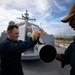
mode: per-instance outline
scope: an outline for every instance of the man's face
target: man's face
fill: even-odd
[[[71,26],[71,29],[72,27],[74,31],[75,29],[75,16],[71,21],[70,19],[69,26]]]
[[[9,38],[14,41],[17,41],[19,36],[19,29],[15,28],[13,30],[8,32]]]

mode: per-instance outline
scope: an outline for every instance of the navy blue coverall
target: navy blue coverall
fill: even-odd
[[[63,58],[61,62],[62,69],[65,65],[66,65],[70,64],[71,68],[70,75],[75,75],[75,40],[74,40],[65,51],[63,55],[62,53],[62,58]]]
[[[22,53],[28,49],[29,48],[33,46],[37,43],[37,40],[35,40],[33,41],[31,37],[25,41],[13,41],[8,38],[7,37],[4,41],[0,43],[0,47],[1,61],[1,75],[23,75],[23,73],[21,63],[21,53]]]

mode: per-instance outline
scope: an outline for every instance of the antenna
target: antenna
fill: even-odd
[[[25,21],[32,20],[36,21],[36,19],[32,19],[28,17],[29,15],[28,10],[25,11],[27,12],[23,15],[24,14],[20,14],[22,15],[22,18],[16,18],[18,19],[27,20]]]

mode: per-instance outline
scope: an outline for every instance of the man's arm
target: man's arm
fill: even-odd
[[[65,64],[64,54],[60,54],[58,53],[57,52],[56,57],[55,59],[61,62],[61,67],[64,68]]]
[[[56,60],[61,61],[61,67],[63,68],[65,65],[70,64],[70,60],[72,51],[75,50],[74,48],[75,44],[74,42],[72,43],[71,43],[65,51],[64,54],[61,54],[57,53],[56,58]]]
[[[26,40],[24,41],[20,41],[20,42],[13,42],[11,40],[10,41],[8,40],[5,43],[3,43],[3,45],[1,44],[0,47],[2,51],[7,53],[21,53],[27,50],[27,49],[30,48],[30,47],[35,46],[36,43],[38,42],[38,40],[41,37],[41,35],[43,35],[44,34],[38,33],[36,30],[32,32],[32,36]],[[38,34],[41,34],[41,35]],[[39,38],[38,37],[39,37]],[[38,39],[37,39],[38,38]]]

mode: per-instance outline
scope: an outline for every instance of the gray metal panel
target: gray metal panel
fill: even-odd
[[[26,30],[26,26],[24,24],[23,26],[19,26],[19,38],[17,39],[22,40],[24,41],[25,39]]]
[[[54,39],[53,35],[45,34],[43,38],[42,38],[44,43],[51,44],[49,45],[55,46]]]
[[[2,32],[1,36],[0,41],[1,42],[6,39],[7,35],[6,31]]]

